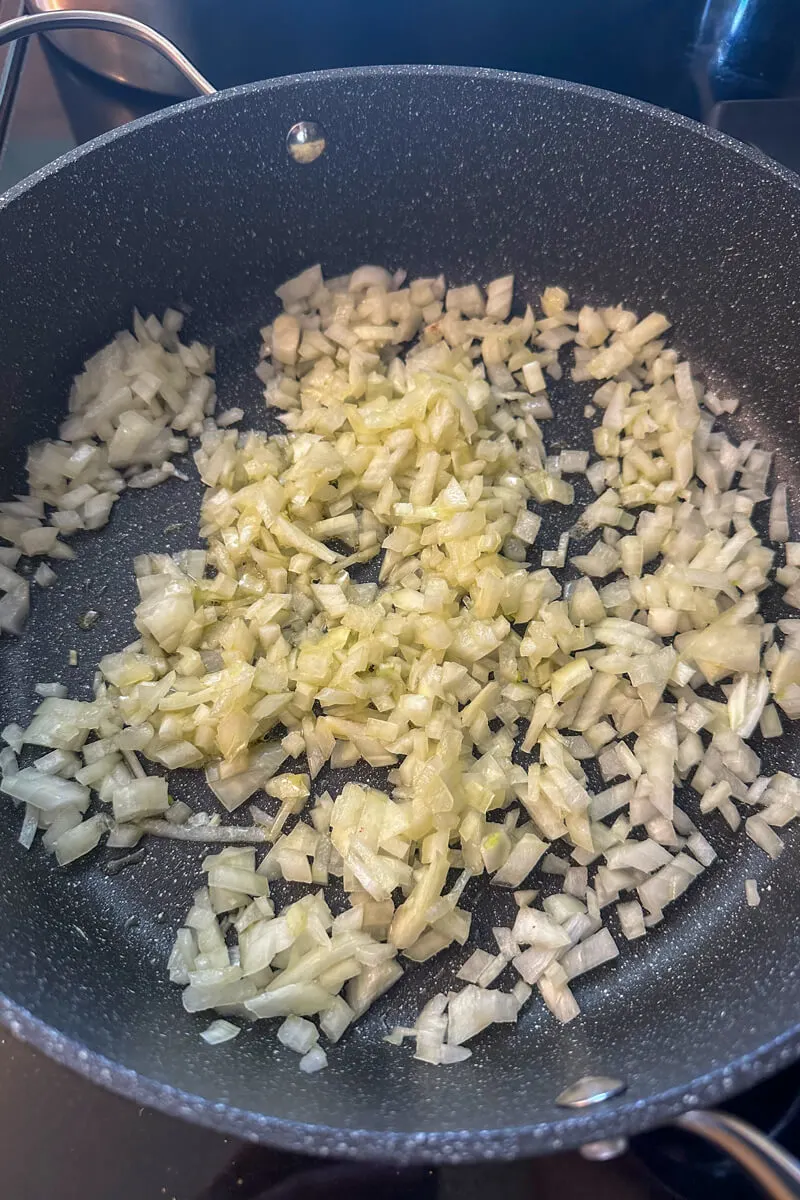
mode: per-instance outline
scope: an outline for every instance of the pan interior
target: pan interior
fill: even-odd
[[[515,271],[518,299],[535,301],[545,283],[565,285],[576,301],[663,309],[674,319],[674,342],[716,383],[743,398],[731,431],[777,451],[778,473],[796,504],[798,491],[796,310],[800,295],[800,203],[793,179],[676,118],[581,89],[486,72],[405,69],[311,77],[240,90],[136,125],[75,157],[1,203],[0,395],[5,435],[0,453],[4,495],[20,483],[25,444],[55,431],[72,372],[139,308],[158,312],[173,303],[185,308],[189,333],[217,345],[220,406],[242,405],[246,426],[275,429],[254,375],[259,327],[275,313],[275,285],[312,261],[335,275],[367,260],[464,283]],[[794,1031],[800,988],[794,968],[800,949],[797,836],[787,829],[787,851],[776,864],[718,820],[704,826],[721,858],[644,940],[623,948],[621,960],[576,984],[582,1018],[565,1028],[532,1002],[515,1028],[500,1027],[479,1039],[467,1064],[433,1069],[381,1041],[393,1024],[410,1022],[425,997],[448,987],[466,951],[457,949],[417,967],[331,1051],[329,1068],[309,1082],[269,1027],[255,1026],[223,1048],[209,1048],[197,1037],[208,1018],[183,1013],[179,992],[166,981],[165,958],[199,880],[203,848],[150,842],[144,862],[109,878],[106,851],[59,871],[37,845],[26,855],[15,843],[21,816],[8,803],[0,807],[1,992],[42,1022],[139,1075],[210,1102],[203,1119],[318,1151],[469,1157],[534,1149],[583,1137],[581,1127],[555,1131],[557,1092],[583,1074],[610,1074],[628,1081],[627,1096],[608,1105],[608,1123],[631,1126],[656,1121],[672,1101],[686,1105],[743,1085],[770,1064],[770,1046]],[[77,560],[58,566],[58,584],[36,592],[26,636],[0,645],[0,720],[26,722],[35,707],[34,682],[63,680],[75,697],[89,698],[95,661],[133,638],[133,555],[196,546],[200,485],[194,478],[123,496],[107,529],[75,539]],[[591,389],[564,381],[551,389],[556,418],[544,428],[547,445],[588,448],[592,442],[583,410]],[[511,895],[473,883],[473,942],[491,946],[491,927],[514,919]],[[323,122],[328,147],[319,162],[304,167],[287,158],[283,142],[289,126],[306,117]],[[778,744],[755,745],[769,770],[794,768],[798,740],[791,730]],[[194,805],[211,806],[205,788],[187,771],[171,790]],[[552,546],[565,521],[546,508],[540,545]],[[758,878],[763,899],[757,910],[744,905],[744,877]],[[353,773],[330,771],[318,784],[336,792]],[[86,632],[76,622],[86,608],[99,608],[103,619]],[[666,1098],[642,1113],[643,1100]]]

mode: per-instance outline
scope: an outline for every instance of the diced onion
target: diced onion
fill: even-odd
[[[777,858],[781,853],[784,847],[784,842],[766,822],[760,817],[755,815],[748,818],[745,822],[745,830],[748,836],[772,858]]]
[[[241,1031],[240,1027],[224,1019],[216,1019],[210,1023],[206,1029],[201,1032],[200,1036],[208,1045],[217,1045],[231,1040],[237,1036]]]
[[[300,1059],[299,1068],[303,1073],[312,1074],[325,1068],[328,1062],[326,1053],[320,1046],[315,1045]]]
[[[316,1026],[310,1021],[304,1018],[295,1016],[288,1016],[279,1028],[276,1035],[281,1044],[301,1055],[307,1054],[317,1042],[319,1037],[319,1033]]]
[[[800,548],[790,538],[785,484],[772,490],[768,535],[786,546],[786,563],[773,572],[773,551],[758,537],[756,506],[766,500],[773,455],[748,441],[736,446],[713,422],[738,401],[704,388],[689,362],[664,345],[665,315],[577,305],[562,288],[546,288],[538,317],[531,307],[512,317],[514,276],[456,286],[367,264],[334,281],[314,265],[277,290],[284,309],[264,330],[257,374],[284,430],[279,437],[237,431],[239,407],[214,415],[213,351],[179,339],[181,312],[141,319],[90,360],[74,384],[60,438],[30,449],[28,493],[0,506],[0,630],[19,635],[30,603],[29,570],[16,571],[20,554],[70,558],[69,536],[106,525],[122,492],[189,477],[171,462],[195,437],[194,464],[206,489],[199,522],[205,548],[135,558],[137,640],[100,660],[93,701],[71,701],[62,682],[36,684],[42,701],[28,726],[4,729],[0,791],[26,808],[19,840],[27,847],[41,828],[43,845],[65,864],[91,851],[108,832],[108,846],[131,849],[146,835],[217,845],[168,963],[187,1010],[283,1019],[277,1035],[309,1074],[327,1065],[320,1034],[333,1043],[413,966],[471,938],[470,881],[479,874],[515,891],[514,923],[493,928],[497,952],[473,947],[455,974],[465,987],[432,995],[412,1026],[398,1026],[389,1041],[413,1038],[416,1059],[440,1067],[469,1057],[465,1043],[494,1023],[513,1023],[535,988],[555,1019],[569,1023],[581,1010],[569,982],[619,955],[605,918],[613,904],[625,940],[642,938],[717,855],[674,794],[678,783],[695,791],[705,823],[739,826],[773,858],[784,848],[780,830],[800,813],[800,784],[782,772],[769,776],[747,738],[781,736],[783,719],[800,718],[800,619],[764,620],[758,598],[775,578],[789,606],[800,610]],[[591,389],[592,447],[547,452],[539,421],[553,415],[548,389],[565,371],[558,353],[572,343],[571,381]],[[564,514],[556,547],[537,550],[545,505],[573,506],[584,472],[593,496],[581,514]],[[202,770],[220,811],[194,811],[179,799],[181,769]],[[320,795],[317,779],[362,764],[386,772],[386,791],[352,780]],[[237,1035],[238,1026],[216,1019],[201,1036],[211,1045]],[[340,879],[349,908],[333,916],[322,893]],[[561,891],[539,898],[536,871],[562,878]],[[16,760],[25,745],[47,750],[31,767]],[[108,874],[142,855],[143,849],[109,862]],[[56,577],[41,563],[33,577],[44,588]],[[593,795],[591,758],[608,787]],[[246,824],[227,816],[252,799]],[[370,563],[379,577],[368,583],[355,571]],[[562,576],[569,550],[578,579]],[[517,973],[511,992],[491,986]]]
[[[58,864],[63,866],[88,853],[97,846],[104,833],[108,832],[108,820],[105,814],[96,814],[73,828],[64,832],[54,843],[54,848]]]

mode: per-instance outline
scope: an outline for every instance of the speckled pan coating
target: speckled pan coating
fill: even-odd
[[[139,307],[147,312],[177,302],[187,309],[191,333],[219,345],[222,403],[242,403],[255,424],[265,422],[252,372],[259,324],[273,313],[273,286],[304,265],[319,260],[334,274],[367,260],[466,281],[515,270],[520,296],[534,298],[544,282],[565,284],[579,299],[664,308],[676,317],[676,340],[702,369],[746,401],[734,431],[755,430],[774,449],[796,504],[797,438],[800,180],[753,151],[677,116],[577,86],[480,70],[399,68],[344,71],[278,80],[195,101],[116,131],[64,158],[0,199],[0,389],[4,491],[13,490],[26,442],[54,431],[71,372]],[[13,1031],[86,1076],[135,1099],[236,1134],[318,1154],[448,1162],[544,1152],[650,1127],[689,1106],[715,1103],[796,1057],[800,1019],[798,841],[792,832],[780,863],[770,864],[752,844],[711,827],[723,860],[646,940],[624,949],[621,962],[576,985],[584,1016],[565,1030],[532,1004],[517,1028],[480,1039],[468,1064],[436,1071],[380,1041],[383,1031],[414,1012],[422,996],[450,982],[455,955],[409,973],[408,979],[331,1053],[329,1069],[309,1081],[266,1029],[254,1028],[223,1048],[209,1048],[197,1037],[205,1019],[185,1015],[163,972],[167,947],[197,882],[200,851],[153,844],[143,864],[110,880],[102,871],[109,852],[61,873],[36,848],[26,856],[14,842],[20,814],[0,807],[0,1015]],[[87,695],[94,661],[129,636],[133,553],[194,544],[198,488],[172,484],[123,499],[108,530],[79,541],[79,562],[59,568],[59,586],[36,595],[29,637],[0,649],[1,719],[30,715],[33,680],[63,678]],[[620,1076],[629,1090],[594,1113],[568,1116],[553,1103],[561,1088],[587,1072]],[[285,132],[300,118],[323,123],[327,152],[310,167],[292,163],[284,150]],[[549,440],[587,445],[581,388],[556,388],[557,419]],[[485,931],[510,913],[509,898],[476,888],[476,926]],[[768,763],[797,767],[797,740],[769,750]],[[761,881],[762,905],[746,908],[742,883],[748,874]],[[90,604],[104,613],[93,631],[79,631],[75,617]],[[174,789],[199,803],[204,800],[186,779]],[[81,651],[77,671],[65,664],[71,646]]]

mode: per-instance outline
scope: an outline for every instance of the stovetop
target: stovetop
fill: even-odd
[[[637,1139],[628,1152],[610,1162],[589,1162],[576,1153],[506,1164],[403,1170],[377,1164],[334,1163],[250,1145],[145,1109],[101,1090],[11,1038],[0,1034],[0,1193],[11,1200],[210,1200],[360,1200],[380,1194],[386,1200],[471,1200],[491,1189],[506,1200],[535,1196],[540,1200],[592,1196],[599,1200],[665,1200],[670,1195],[693,1197],[723,1195],[730,1200],[753,1200],[757,1193],[732,1164],[689,1136],[663,1131]],[[169,103],[169,99],[119,88],[76,66],[46,44],[35,43],[0,55],[0,190],[98,134]],[[701,117],[800,171],[800,99],[751,88],[716,87],[720,77],[698,68],[697,48],[688,45],[671,88],[661,75],[658,94],[641,93],[646,98]],[[800,1149],[800,1065],[728,1105],[774,1135],[797,1154]],[[20,8],[19,0],[0,0],[0,21],[16,15]],[[749,10],[759,5],[739,0],[738,8]],[[576,69],[573,77],[599,82]],[[708,0],[706,10],[721,6]]]

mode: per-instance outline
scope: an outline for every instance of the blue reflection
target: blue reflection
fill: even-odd
[[[745,19],[748,10],[752,7],[751,0],[738,0],[733,9],[730,20],[728,38],[732,40],[736,37]]]
[[[705,0],[695,47],[705,62],[708,79],[715,99],[763,98],[780,95],[791,70],[797,42],[800,7],[796,0]]]

